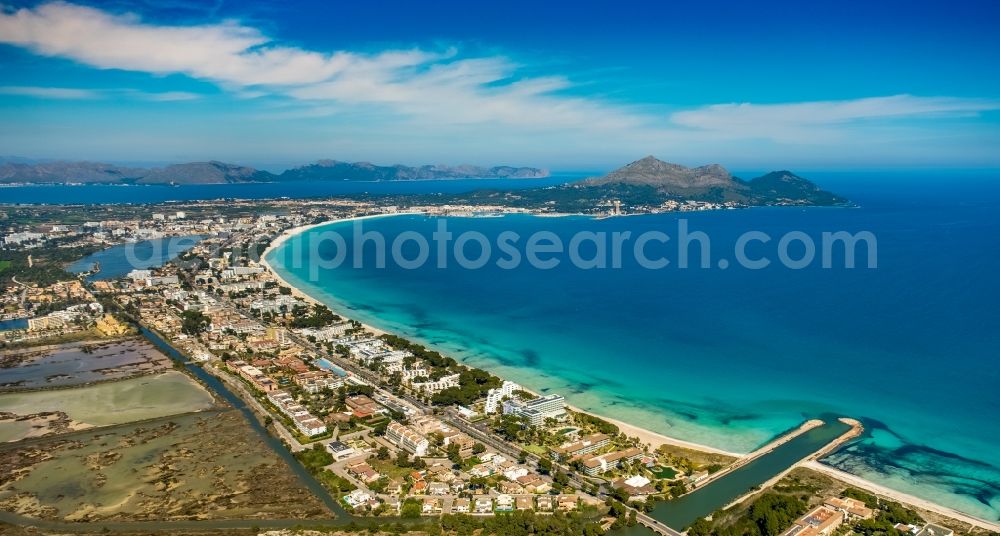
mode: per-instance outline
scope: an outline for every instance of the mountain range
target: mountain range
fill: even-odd
[[[495,167],[430,165],[415,167],[401,165],[381,166],[365,162],[354,163],[326,160],[289,169],[279,174],[247,167],[215,161],[175,164],[160,168],[129,167],[103,163],[62,161],[39,162],[8,158],[0,163],[0,183],[60,184],[67,183],[112,184],[200,184],[299,181],[375,181],[474,178],[537,178],[549,176],[547,170],[528,167],[496,166]]]
[[[453,195],[447,201],[456,204],[499,204],[528,208],[543,208],[550,211],[569,213],[591,213],[603,211],[615,201],[631,210],[650,210],[670,202],[682,202],[691,201],[746,206],[792,205],[797,206],[829,206],[846,204],[848,200],[820,188],[811,181],[788,171],[774,171],[750,180],[744,180],[734,176],[723,166],[715,164],[692,168],[659,160],[651,155],[602,176],[589,178],[561,185],[520,189],[487,189]],[[400,203],[440,202],[440,198],[429,196],[415,199],[411,195],[409,199],[400,199]]]
[[[847,201],[820,188],[813,182],[786,170],[776,171],[748,180],[743,180],[734,176],[725,168],[717,163],[693,168],[660,160],[652,156],[647,156],[603,176],[587,179],[577,185],[583,188],[598,188],[602,190],[636,188],[642,190],[651,190],[660,197],[693,200],[723,202],[731,201],[751,205],[768,204],[833,205]]]

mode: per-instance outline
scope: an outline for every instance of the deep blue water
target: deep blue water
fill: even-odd
[[[106,280],[121,277],[136,269],[156,268],[161,266],[197,244],[203,237],[199,235],[193,235],[182,237],[172,237],[142,241],[117,245],[94,253],[71,264],[68,268],[69,272],[78,273],[93,270],[95,263],[100,263],[100,271],[88,276],[88,280]]]
[[[83,203],[106,204],[135,204],[236,198],[240,199],[308,198],[367,193],[374,194],[456,193],[485,188],[512,189],[556,185],[587,176],[580,173],[561,173],[549,177],[538,179],[466,179],[366,182],[362,181],[341,181],[321,182],[313,181],[270,183],[193,185],[168,186],[156,185],[89,185],[69,186],[65,185],[0,187],[0,203],[51,204],[78,204]]]
[[[351,223],[315,229],[307,237],[332,229],[345,233],[348,261],[336,270],[321,270],[311,284],[307,259],[310,247],[296,249],[293,240],[272,254],[289,280],[360,320],[413,337],[538,390],[560,392],[576,405],[682,438],[745,452],[809,417],[830,413],[863,419],[868,436],[826,460],[831,464],[905,491],[990,519],[1000,518],[1000,368],[997,364],[1000,317],[996,306],[1000,293],[1000,187],[981,177],[924,184],[897,176],[848,175],[836,177],[837,190],[858,202],[858,208],[818,209],[775,208],[603,219],[512,217],[448,219],[449,231],[478,230],[492,242],[505,230],[525,236],[544,229],[568,241],[574,233],[661,230],[675,237],[679,218],[711,236],[713,268],[647,270],[626,259],[621,269],[580,270],[567,262],[547,271],[528,267],[505,271],[491,262],[481,269],[437,268],[437,251],[431,248],[429,262],[420,269],[375,268],[373,246],[365,249],[363,268],[353,269]],[[764,231],[776,239],[750,249],[752,256],[773,255],[778,236],[800,230],[819,243],[822,232],[871,231],[878,240],[877,269],[844,269],[842,255],[833,257],[834,268],[787,269],[775,263],[763,270],[718,269],[717,259],[733,260],[732,247],[738,236],[748,230]],[[429,238],[438,221],[417,215],[363,221],[364,230],[379,230],[389,239],[412,229]],[[333,258],[334,246],[329,241],[317,250],[320,258]],[[415,246],[402,248],[411,259],[417,251]]]
[[[15,319],[5,320],[0,321],[0,331],[12,330],[21,329],[26,329],[28,325],[27,319],[23,318],[19,318]]]

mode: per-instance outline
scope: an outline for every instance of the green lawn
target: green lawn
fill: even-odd
[[[12,263],[12,261],[8,260],[0,260],[0,272],[1,272],[11,267]]]

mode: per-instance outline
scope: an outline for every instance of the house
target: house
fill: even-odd
[[[509,480],[515,480],[520,477],[528,475],[528,469],[524,467],[513,466],[503,472],[504,476]]]
[[[431,495],[446,495],[450,492],[450,487],[447,483],[441,482],[432,482],[427,485],[427,493]]]
[[[525,490],[521,485],[516,482],[506,481],[500,481],[497,485],[497,489],[500,493],[505,494],[510,494],[514,495],[523,494]]]
[[[828,536],[834,532],[842,523],[845,515],[841,512],[824,506],[819,506],[796,520],[792,526],[781,535],[784,536]]]
[[[361,489],[356,489],[344,497],[344,501],[353,507],[357,507],[367,503],[372,499],[372,496],[367,492]]]
[[[549,495],[543,495],[536,498],[537,508],[540,511],[552,511],[554,504],[553,497]]]
[[[388,482],[386,489],[386,493],[390,495],[398,495],[402,493],[403,482],[398,479],[393,479]]]
[[[702,471],[697,471],[691,474],[688,479],[688,483],[695,487],[701,484],[709,475],[708,470],[700,470]]]
[[[524,489],[528,493],[539,494],[548,492],[551,488],[551,484],[535,474],[530,474],[518,478],[517,481]]]
[[[482,496],[475,499],[474,509],[474,513],[483,514],[492,513],[493,509],[493,502],[491,498],[487,496]]]
[[[335,461],[339,461],[347,458],[355,454],[355,450],[351,447],[339,441],[334,441],[327,444],[327,449],[334,457]]]
[[[512,496],[505,494],[501,494],[496,497],[496,501],[495,512],[508,512],[513,511],[514,507],[514,500]]]
[[[516,497],[515,502],[515,506],[517,510],[529,510],[533,509],[533,501],[531,496],[521,496]]]
[[[646,501],[649,496],[657,493],[656,487],[652,486],[650,480],[640,475],[636,475],[626,479],[618,479],[612,482],[612,486],[617,489],[622,489],[628,496],[628,502],[635,501]]]
[[[347,467],[348,473],[365,483],[370,483],[379,479],[381,475],[366,463],[362,462],[360,463],[354,464]]]
[[[427,485],[426,481],[420,480],[414,483],[409,492],[414,495],[422,495],[426,493],[428,485]]]
[[[474,466],[469,470],[469,474],[473,476],[482,477],[487,477],[493,474],[493,466],[489,464],[485,463],[481,463]]]
[[[557,501],[558,509],[564,511],[571,511],[577,508],[578,501],[578,497],[575,495],[558,495]]]
[[[842,512],[849,519],[868,519],[872,517],[874,513],[872,509],[865,506],[864,502],[849,497],[841,498],[834,497],[825,500],[823,504],[829,508]]]
[[[357,395],[346,398],[345,402],[346,406],[351,410],[354,416],[363,419],[368,418],[385,410],[382,407],[369,397],[365,395]]]
[[[427,497],[424,500],[422,508],[422,513],[426,515],[439,514],[442,510],[441,500],[439,499]]]
[[[451,511],[454,513],[468,513],[470,509],[470,500],[466,498],[456,498],[453,503]]]
[[[917,532],[916,536],[954,536],[954,532],[950,529],[934,524],[926,524],[921,530]]]

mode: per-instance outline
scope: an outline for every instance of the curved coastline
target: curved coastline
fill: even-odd
[[[395,214],[379,214],[336,219],[289,229],[274,239],[261,255],[260,262],[281,284],[292,289],[292,295],[300,298],[312,304],[322,304],[341,314],[336,304],[325,303],[292,284],[282,276],[280,271],[275,269],[268,260],[268,256],[290,239],[313,229],[329,225],[377,218],[408,215],[426,215],[422,212],[402,212]],[[608,416],[567,404],[567,407],[573,411],[592,414],[614,424],[628,436],[637,437],[644,443],[649,443],[653,449],[663,445],[670,445],[709,453],[740,457],[747,453],[729,451],[711,446],[667,436]],[[377,335],[390,333],[380,328],[361,322],[363,327]]]
[[[813,461],[805,466],[835,478],[846,484],[858,487],[894,500],[986,529],[996,531],[1000,530],[1000,523],[984,519],[910,494],[841,470],[818,461]],[[292,289],[292,294],[314,304],[324,304],[339,313],[338,309],[343,309],[343,304],[337,302],[327,303],[309,294],[291,283],[267,260],[268,256],[283,245],[287,240],[318,227],[367,219],[409,215],[427,215],[423,212],[403,212],[394,214],[379,214],[336,219],[292,228],[285,231],[275,239],[261,255],[260,262],[281,284]],[[667,436],[593,411],[567,405],[569,409],[594,415],[614,424],[629,436],[638,437],[642,442],[649,443],[654,449],[661,445],[670,445],[705,452],[741,457],[748,453],[742,452],[733,452],[698,443]],[[390,332],[361,321],[362,327],[378,335]],[[489,369],[488,365],[482,368]]]

